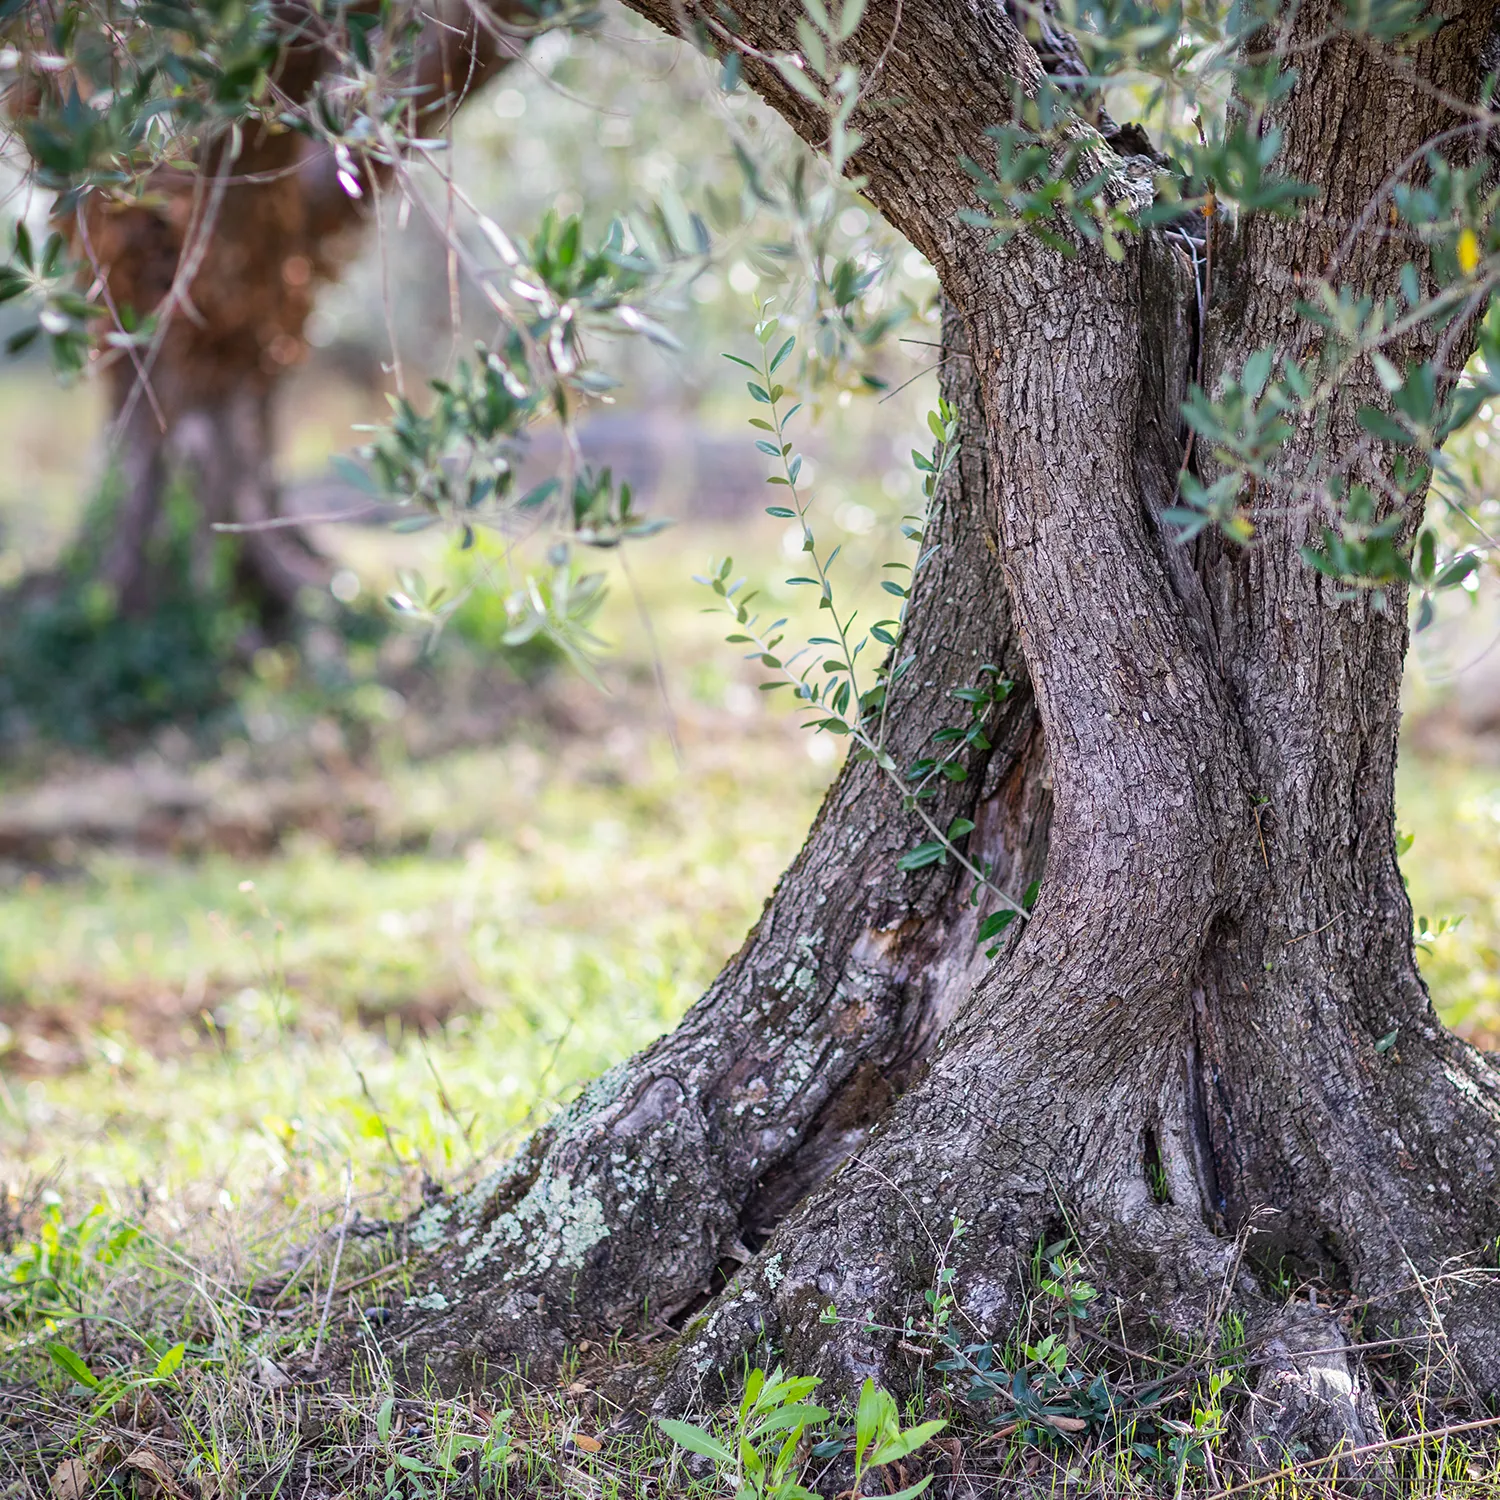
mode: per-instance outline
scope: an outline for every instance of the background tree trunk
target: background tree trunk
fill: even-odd
[[[306,357],[305,327],[318,286],[338,277],[358,249],[370,197],[349,192],[331,150],[296,133],[261,126],[247,129],[239,155],[229,161],[218,142],[192,174],[164,168],[152,176],[149,206],[128,206],[93,196],[74,225],[79,247],[101,279],[113,314],[158,315],[161,331],[146,350],[108,352],[113,450],[121,491],[117,525],[106,552],[104,575],[125,611],[147,613],[156,595],[152,552],[166,487],[179,477],[196,492],[208,546],[213,524],[285,521],[275,473],[277,395],[286,375]],[[509,29],[525,10],[517,2],[495,0],[483,21],[459,3],[437,6],[411,68],[422,128],[440,132],[455,109],[516,56],[523,38]],[[279,631],[295,613],[299,590],[326,584],[330,566],[300,529],[280,526],[240,534],[236,594],[265,630]],[[306,99],[340,53],[332,24],[293,7],[282,17],[296,39],[283,50],[275,84],[285,98]],[[353,176],[388,172],[351,159]]]

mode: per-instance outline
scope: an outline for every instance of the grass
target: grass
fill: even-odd
[[[1500,769],[1453,760],[1412,758],[1403,761],[1398,778],[1399,823],[1411,844],[1402,861],[1420,930],[1426,924],[1418,956],[1435,1002],[1446,1021],[1482,1047],[1500,1048]]]
[[[258,860],[215,855],[194,863],[98,853],[63,880],[23,877],[0,906],[0,962],[11,1051],[0,1109],[14,1257],[0,1403],[0,1480],[69,1500],[72,1477],[90,1494],[339,1495],[410,1500],[461,1494],[643,1496],[723,1493],[658,1434],[614,1435],[596,1350],[562,1389],[511,1382],[474,1399],[402,1398],[378,1360],[364,1358],[348,1391],[302,1378],[329,1308],[339,1330],[372,1290],[401,1282],[384,1238],[349,1232],[414,1202],[424,1176],[460,1179],[610,1062],[673,1022],[735,945],[799,839],[828,774],[782,717],[745,708],[732,677],[685,692],[678,717],[681,769],[662,731],[613,722],[581,737],[528,736],[387,772],[388,856],[351,855],[310,835]],[[967,1475],[984,1492],[1135,1496],[1209,1492],[1234,1480],[1226,1411],[1253,1365],[1253,1350],[1224,1356],[1238,1383],[1210,1396],[1199,1349],[1159,1349],[1143,1364],[1074,1343],[1073,1366],[1129,1392],[1182,1370],[1181,1388],[1141,1426],[1076,1440],[998,1423],[977,1427],[937,1391],[922,1409],[958,1420]],[[1481,1037],[1499,1019],[1500,772],[1422,761],[1402,771],[1403,821],[1419,831],[1404,861],[1419,911],[1465,917],[1423,956],[1440,1001]],[[1406,1495],[1500,1494],[1500,1467],[1483,1431],[1427,1436],[1393,1450]],[[1395,1403],[1386,1414],[1392,1440],[1444,1427],[1447,1404]],[[1245,1494],[1331,1495],[1330,1475],[1310,1470]],[[1016,1341],[1036,1347],[1049,1330],[1045,1314]]]
[[[608,1375],[616,1350],[581,1348],[561,1384],[542,1386],[505,1376],[464,1397],[400,1390],[380,1352],[368,1288],[385,1276],[398,1297],[408,1291],[383,1236],[362,1234],[352,1195],[316,1214],[289,1215],[270,1206],[234,1224],[207,1214],[170,1238],[150,1227],[150,1212],[126,1220],[99,1210],[77,1219],[50,1203],[33,1210],[40,1232],[10,1268],[10,1329],[0,1413],[0,1479],[7,1495],[146,1497],[357,1496],[364,1500],[445,1500],[476,1495],[565,1499],[726,1495],[722,1472],[674,1447],[654,1425],[618,1430]],[[1197,1345],[1161,1340],[1132,1356],[1033,1273],[1027,1309],[995,1361],[1007,1376],[976,1396],[974,1350],[951,1386],[933,1370],[903,1406],[902,1426],[933,1419],[948,1424],[937,1438],[883,1474],[887,1491],[931,1474],[961,1478],[956,1493],[1100,1500],[1219,1494],[1331,1500],[1368,1471],[1351,1459],[1293,1463],[1285,1473],[1249,1475],[1236,1460],[1232,1421],[1265,1354],[1231,1319]],[[1387,1433],[1376,1455],[1393,1495],[1474,1500],[1500,1493],[1500,1456],[1488,1441],[1499,1418],[1453,1418],[1439,1339],[1425,1348],[1417,1335],[1418,1384],[1382,1411]],[[846,1487],[855,1413],[835,1401],[825,1418],[812,1417],[799,1469],[814,1493],[831,1500]],[[350,1378],[330,1382],[316,1367],[328,1332],[355,1338]],[[701,1418],[732,1453],[745,1429],[732,1404]],[[920,1323],[909,1336],[952,1358],[957,1348]],[[1084,1257],[1063,1271],[1074,1304],[1086,1289]],[[1376,1345],[1366,1352],[1377,1370],[1392,1352]],[[757,1445],[769,1458],[780,1437]]]
[[[410,1500],[474,1493],[603,1497],[724,1493],[657,1433],[615,1435],[604,1380],[608,1351],[586,1351],[562,1388],[502,1382],[479,1398],[402,1397],[367,1340],[348,1390],[311,1375],[326,1339],[358,1335],[370,1297],[402,1284],[404,1268],[375,1224],[415,1203],[426,1179],[460,1180],[502,1152],[600,1070],[672,1024],[737,945],[799,841],[833,769],[827,741],[809,741],[755,687],[686,578],[711,555],[748,554],[752,576],[774,574],[784,546],[778,528],[690,528],[656,545],[634,582],[666,653],[667,715],[630,589],[618,588],[601,628],[621,649],[606,700],[575,684],[547,689],[540,714],[504,739],[414,762],[384,750],[344,772],[368,827],[354,843],[309,826],[256,856],[212,847],[200,857],[86,848],[49,869],[11,868],[0,894],[0,1241],[10,1252],[0,1290],[0,1494],[225,1500],[240,1495]],[[934,1381],[916,1407],[953,1419],[975,1492],[1134,1496],[1215,1492],[1236,1482],[1226,1417],[1259,1353],[1232,1340],[1127,1358],[1074,1339],[1067,1368],[1133,1395],[1147,1417],[1081,1437],[964,1413]],[[1409,759],[1399,777],[1407,880],[1430,933],[1421,959],[1444,1017],[1484,1044],[1500,1038],[1500,771],[1456,761]],[[1500,1469],[1486,1431],[1442,1432],[1450,1406],[1418,1389],[1385,1410],[1401,1494],[1455,1497],[1500,1494]],[[1040,1306],[1010,1357],[1040,1381],[1056,1314]],[[231,797],[258,763],[233,744],[200,773]],[[852,530],[845,560],[864,591],[878,578],[880,536]],[[1334,1475],[1316,1468],[1241,1492],[1289,1497],[1329,1494]],[[346,542],[370,588],[393,563],[387,544],[361,533]],[[806,1481],[833,1494],[840,1459],[814,1461]],[[288,716],[290,738],[315,736],[306,713]],[[926,1448],[911,1474],[950,1460]],[[82,788],[97,768],[66,768]],[[858,504],[903,508],[860,491]]]
[[[59,1171],[73,1184],[143,1183],[166,1197],[212,1182],[214,1195],[237,1199],[272,1177],[319,1192],[352,1160],[362,1185],[383,1179],[398,1156],[446,1176],[478,1149],[494,1150],[579,1083],[674,1021],[737,944],[798,839],[826,775],[774,721],[729,747],[686,718],[680,735],[688,768],[678,771],[668,745],[625,734],[550,752],[523,743],[458,755],[396,775],[390,784],[416,852],[369,860],[306,837],[269,860],[213,856],[193,866],[101,853],[66,882],[25,881],[0,908],[0,993],[9,1034],[8,1082],[0,1110],[5,1172],[14,1180]],[[438,1101],[434,1074],[441,1077],[452,1113]]]

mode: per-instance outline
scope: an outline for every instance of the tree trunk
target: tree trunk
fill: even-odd
[[[279,518],[273,413],[280,380],[305,354],[303,331],[317,283],[338,273],[353,246],[361,207],[322,177],[301,136],[251,131],[233,161],[215,152],[201,173],[158,172],[153,204],[137,207],[92,200],[76,233],[118,313],[157,314],[161,328],[149,348],[133,355],[117,350],[108,354],[113,442],[122,494],[116,524],[105,555],[104,574],[125,611],[147,613],[158,596],[152,546],[167,487],[180,479],[191,487],[200,510],[205,550],[213,543],[215,523],[252,524]],[[238,594],[264,627],[280,628],[295,610],[299,590],[327,583],[328,565],[295,527],[244,532],[239,545]],[[294,55],[287,66],[292,74],[311,66]]]
[[[300,528],[284,523],[275,471],[275,380],[258,371],[227,374],[196,403],[176,412],[164,431],[157,412],[145,401],[132,402],[133,380],[116,381],[116,468],[120,497],[100,572],[124,614],[137,617],[147,614],[163,595],[159,550],[153,543],[165,518],[164,504],[169,485],[180,482],[190,489],[199,512],[198,572],[206,579],[212,569],[212,554],[229,539],[213,529],[221,525],[249,528],[234,535],[233,595],[263,633],[280,634],[293,619],[301,590],[326,585],[329,566]]]
[[[91,196],[73,227],[81,251],[106,290],[106,303],[114,317],[157,315],[161,326],[148,351],[108,351],[112,430],[122,496],[113,535],[105,552],[104,577],[128,613],[145,614],[157,596],[152,545],[167,488],[182,471],[195,487],[208,548],[217,522],[247,526],[238,546],[237,593],[263,627],[279,630],[292,617],[301,589],[326,585],[330,567],[302,531],[284,523],[275,475],[275,409],[282,380],[306,355],[304,329],[318,286],[337,277],[358,249],[372,174],[389,181],[391,170],[351,156],[342,168],[328,146],[262,123],[247,128],[232,160],[222,140],[209,145],[196,172],[158,169],[142,206]],[[438,134],[467,99],[518,54],[524,40],[514,24],[532,19],[520,0],[494,0],[483,22],[459,0],[442,0],[432,9],[406,78],[419,128]],[[290,39],[278,61],[276,85],[282,98],[306,100],[328,67],[340,65],[339,19],[291,4],[280,15]]]
[[[1437,1021],[1413,960],[1411,913],[1395,860],[1393,790],[1406,601],[1342,596],[1301,561],[1318,518],[1272,502],[1253,546],[1177,546],[1162,531],[1185,457],[1178,405],[1197,358],[1206,388],[1261,346],[1301,347],[1295,300],[1390,173],[1453,120],[1449,100],[1474,97],[1489,11],[1466,9],[1396,63],[1346,35],[1323,43],[1277,110],[1286,172],[1318,186],[1319,217],[1213,225],[1215,278],[1201,332],[1193,266],[1166,234],[1144,232],[1116,264],[1087,244],[1070,260],[1021,235],[996,250],[958,215],[976,203],[958,158],[988,159],[982,126],[1007,115],[1006,80],[1036,81],[1038,57],[1003,10],[981,0],[874,3],[844,56],[874,81],[856,165],[876,206],[932,260],[965,328],[972,440],[962,478],[942,496],[942,535],[901,648],[949,669],[922,675],[898,705],[904,754],[942,724],[942,692],[986,658],[1031,687],[1008,702],[997,748],[965,787],[1006,878],[1025,878],[1050,830],[1042,900],[1009,954],[994,966],[975,961],[963,881],[894,873],[912,824],[870,766],[846,768],[752,939],[678,1031],[599,1081],[499,1174],[462,1199],[430,1207],[413,1229],[432,1274],[401,1327],[411,1361],[555,1354],[560,1338],[662,1319],[715,1290],[713,1275],[750,1256],[676,1352],[669,1402],[764,1339],[796,1370],[899,1382],[913,1364],[898,1332],[945,1262],[972,1327],[1002,1338],[1022,1305],[1016,1263],[1065,1227],[1127,1322],[1154,1316],[1186,1331],[1215,1325],[1231,1299],[1280,1338],[1276,1382],[1302,1393],[1257,1418],[1252,1444],[1359,1438],[1367,1409],[1355,1379],[1337,1401],[1310,1396],[1309,1309],[1283,1310],[1265,1270],[1283,1259],[1335,1303],[1357,1297],[1377,1324],[1427,1327],[1470,1389],[1500,1390],[1500,1298],[1483,1265],[1500,1227],[1500,1076]],[[827,121],[761,59],[796,49],[794,2],[737,6],[747,77],[811,141]],[[1358,239],[1342,279],[1378,297],[1394,285],[1407,248],[1372,232]],[[1376,390],[1372,374],[1335,401],[1334,442]],[[1307,430],[1290,441],[1284,473],[1300,472],[1331,440]],[[682,16],[677,0],[635,0],[634,8],[670,29]],[[1142,201],[1150,182],[1121,166],[1116,192]],[[1298,12],[1307,36],[1330,20],[1318,4]]]

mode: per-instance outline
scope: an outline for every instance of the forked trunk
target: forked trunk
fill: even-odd
[[[210,143],[195,171],[160,167],[140,203],[91,196],[72,225],[77,246],[104,288],[109,309],[132,327],[154,314],[159,325],[144,352],[110,351],[114,436],[123,494],[103,573],[127,612],[148,613],[157,597],[153,545],[167,488],[180,473],[194,486],[202,513],[204,551],[211,545],[216,522],[239,525],[237,599],[264,628],[280,629],[292,614],[302,588],[326,584],[330,569],[306,535],[279,512],[273,422],[275,389],[306,353],[304,330],[318,285],[337,276],[356,250],[372,180],[392,182],[392,167],[263,123]],[[493,0],[484,17],[458,0],[440,0],[425,14],[405,85],[416,125],[433,136],[448,128],[454,111],[518,54],[533,13],[515,0]],[[288,39],[277,58],[275,84],[281,98],[300,102],[344,68],[345,20],[316,6],[287,5],[278,14]]]
[[[164,551],[159,542],[170,487],[180,484],[190,493],[199,514],[195,566],[205,582],[213,570],[213,553],[225,544],[234,547],[234,599],[265,632],[279,633],[294,616],[301,590],[325,585],[329,567],[300,529],[282,514],[275,466],[274,381],[258,370],[219,372],[221,378],[163,423],[161,409],[142,398],[128,369],[116,384],[114,455],[120,494],[100,572],[124,614],[137,618],[150,612],[171,582],[160,577]],[[162,390],[182,391],[183,381],[173,378],[161,381]],[[242,528],[231,535],[213,529],[225,525]]]
[[[102,572],[128,614],[147,614],[159,596],[154,545],[169,487],[181,482],[192,492],[200,510],[201,552],[212,548],[216,523],[250,526],[237,543],[238,600],[264,627],[277,628],[292,615],[300,588],[326,583],[329,568],[298,529],[263,524],[279,518],[273,398],[285,372],[303,356],[303,329],[317,279],[335,271],[344,253],[343,238],[357,223],[353,203],[305,163],[299,168],[300,136],[256,133],[233,160],[214,158],[202,174],[162,172],[156,201],[141,207],[92,202],[75,233],[106,282],[112,306],[140,317],[154,311],[161,325],[148,347],[132,354],[116,350],[110,356],[112,446],[122,490],[118,513]]]
[[[1021,1306],[1017,1261],[1065,1224],[1126,1322],[1148,1316],[1200,1331],[1233,1303],[1271,1323],[1277,1298],[1260,1269],[1277,1263],[1389,1321],[1427,1326],[1473,1388],[1500,1390],[1500,1295],[1481,1259],[1500,1231],[1500,1076],[1437,1021],[1413,961],[1410,911],[1395,860],[1393,793],[1405,599],[1341,594],[1302,561],[1322,522],[1301,506],[1269,504],[1254,546],[1177,545],[1162,526],[1186,458],[1178,402],[1195,374],[1209,390],[1258,348],[1299,348],[1298,280],[1316,278],[1375,193],[1476,88],[1489,13],[1460,14],[1398,61],[1336,33],[1274,111],[1287,143],[1281,170],[1318,187],[1323,229],[1297,220],[1211,221],[1213,286],[1171,236],[1146,231],[1114,262],[1089,244],[1067,259],[1022,234],[997,250],[959,217],[975,200],[958,158],[986,159],[983,125],[1008,114],[1005,79],[1034,84],[1039,58],[1003,10],[980,0],[872,4],[845,57],[876,83],[857,162],[872,200],[933,262],[963,321],[982,434],[943,510],[942,537],[901,649],[951,668],[913,676],[897,722],[906,752],[942,724],[942,692],[987,658],[1031,685],[1006,705],[1006,737],[966,786],[992,789],[977,819],[1005,874],[1038,858],[1039,719],[1052,780],[1049,843],[1041,902],[1011,951],[993,965],[975,961],[961,881],[893,873],[911,830],[896,792],[867,766],[847,768],[753,938],[678,1032],[597,1084],[494,1181],[418,1221],[435,1275],[404,1330],[413,1361],[442,1344],[506,1358],[542,1352],[560,1337],[665,1316],[714,1290],[712,1271],[754,1253],[677,1350],[669,1401],[764,1339],[798,1370],[899,1381],[913,1359],[898,1331],[922,1310],[942,1256],[972,1326],[1002,1336]],[[1266,1443],[1360,1437],[1366,1408],[1344,1365],[1309,1398],[1306,1315],[1281,1314],[1279,1382],[1304,1396],[1255,1419]],[[813,142],[827,121],[762,58],[795,49],[795,5],[738,6],[748,77]],[[1377,297],[1394,287],[1406,246],[1356,233],[1340,278]],[[1358,405],[1380,397],[1372,378],[1341,391],[1330,416],[1334,433],[1353,434]],[[1303,430],[1288,443],[1285,473],[1300,472],[1329,438]],[[1149,198],[1149,174],[1140,160],[1115,178],[1119,196]],[[637,0],[636,8],[669,28],[681,19],[675,0]],[[1318,5],[1298,13],[1308,35],[1337,31]]]

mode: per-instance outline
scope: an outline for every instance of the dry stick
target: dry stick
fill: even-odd
[[[1221,1493],[1224,1498],[1266,1485],[1288,1477],[1297,1477],[1306,1470],[1326,1466],[1339,1460],[1367,1456],[1439,1437],[1445,1440],[1450,1436],[1500,1426],[1500,1417],[1490,1417],[1447,1426],[1348,1449],[1319,1458],[1288,1466],[1241,1483]]]
[[[362,155],[365,175],[373,201],[380,271],[382,308],[391,355],[390,368],[395,380],[397,396],[404,400],[406,396],[404,365],[399,346],[390,291],[390,257],[378,173],[368,153]]]
[[[304,515],[273,517],[251,522],[231,523],[214,523],[212,530],[222,533],[256,533],[294,527],[354,522],[391,509],[385,502],[378,502],[342,511],[317,513]]]
[[[1345,915],[1345,911],[1341,911],[1327,922],[1318,928],[1301,934],[1288,940],[1284,946],[1289,947],[1310,937],[1318,935],[1326,931]]]
[[[328,1289],[311,1357],[311,1364],[315,1369],[320,1357],[322,1344],[329,1319],[351,1212],[353,1175],[351,1162],[346,1167],[346,1188],[344,1208],[333,1264],[331,1269]]]
[[[354,1278],[337,1287],[337,1294],[346,1294],[370,1284],[384,1277],[399,1274],[407,1268],[400,1262],[391,1262],[359,1277]]]

